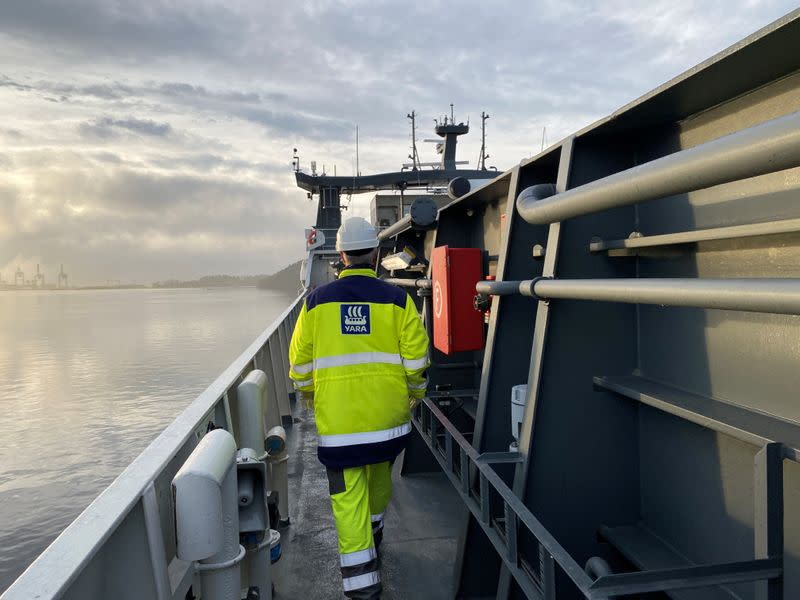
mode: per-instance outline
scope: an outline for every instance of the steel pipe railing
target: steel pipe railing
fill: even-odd
[[[508,282],[481,281],[476,286],[476,292],[491,295],[505,295],[516,293],[544,300],[562,299],[690,307],[781,314],[800,314],[800,279],[761,278],[757,279],[691,279],[675,278],[641,279],[600,279],[566,280],[539,278],[531,280]],[[515,284],[518,292],[512,291]]]
[[[689,149],[683,150],[564,192],[547,199],[524,197],[524,190],[517,201],[517,210],[525,221],[532,224],[543,224],[555,222],[612,208],[670,196],[782,170],[800,165],[800,112],[796,112],[734,133]]]
[[[425,278],[412,279],[392,278],[387,278],[382,281],[384,281],[391,284],[403,287],[411,287],[423,289],[431,289],[432,285],[432,280]]]
[[[476,285],[476,292],[480,294],[499,296],[522,294],[524,293],[520,288],[521,281],[479,281]]]
[[[409,229],[414,225],[410,215],[406,215],[406,216],[382,230],[378,234],[378,240],[383,241],[388,240],[397,235]]]
[[[378,240],[383,241],[388,240],[395,236],[400,234],[411,228],[420,229],[425,229],[432,228],[437,221],[438,213],[438,208],[435,202],[431,198],[425,197],[421,197],[414,200],[409,209],[409,214],[400,219],[395,223],[378,232]]]

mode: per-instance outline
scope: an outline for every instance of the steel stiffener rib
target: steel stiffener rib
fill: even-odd
[[[763,446],[771,442],[780,442],[783,446],[783,456],[800,463],[800,426],[790,421],[759,411],[706,396],[695,394],[639,376],[595,376],[593,380],[594,385],[705,427],[731,436],[756,446]]]
[[[607,575],[597,579],[589,588],[587,597],[593,599],[611,596],[702,587],[744,582],[774,579],[780,577],[782,570],[782,559],[758,559],[756,560],[679,568]]]

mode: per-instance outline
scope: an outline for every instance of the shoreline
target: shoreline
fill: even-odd
[[[31,291],[44,292],[63,292],[86,291],[113,290],[148,290],[152,291],[163,290],[231,290],[236,289],[247,290],[258,289],[267,292],[287,293],[278,288],[266,288],[255,285],[221,286],[153,286],[139,285],[131,284],[133,285],[109,286],[86,286],[63,288],[50,288],[16,287],[12,286],[4,287],[0,287],[0,292],[27,292]]]

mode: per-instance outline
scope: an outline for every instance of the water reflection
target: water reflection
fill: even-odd
[[[114,290],[51,292],[0,292],[0,468],[0,592],[7,587],[59,532],[109,484],[192,399],[213,381],[291,301],[289,297],[253,289],[189,290]]]

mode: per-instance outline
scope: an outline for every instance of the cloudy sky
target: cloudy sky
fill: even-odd
[[[543,126],[551,143],[608,113],[795,8],[796,2],[777,0],[677,0],[580,2],[571,0],[426,2],[226,0],[0,0],[0,276],[8,282],[18,264],[29,274],[39,262],[51,277],[62,262],[74,283],[87,284],[114,279],[141,282],[218,273],[249,274],[272,272],[303,255],[302,229],[313,222],[316,210],[295,187],[291,169],[292,147],[298,147],[304,166],[311,158],[340,174],[353,172],[355,124],[359,124],[361,172],[396,169],[408,154],[409,132],[405,114],[414,108],[419,113],[420,137],[431,137],[433,120],[455,103],[456,117],[477,122],[482,109],[492,114],[488,124],[489,163],[502,170],[540,150]],[[475,164],[480,141],[475,128],[462,145],[460,158]],[[353,198],[353,213],[364,212],[369,198]],[[431,145],[421,144],[422,161],[435,159]]]

